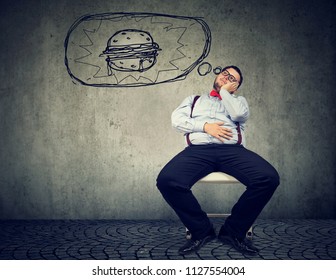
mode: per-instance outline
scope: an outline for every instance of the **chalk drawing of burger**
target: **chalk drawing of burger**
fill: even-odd
[[[151,35],[145,31],[133,29],[125,29],[117,32],[110,37],[107,43],[107,46],[100,56],[106,56],[106,60],[108,68],[108,74],[112,76],[112,69],[125,72],[135,72],[133,71],[143,72],[151,68],[156,62],[158,53],[161,49],[157,43],[155,43]]]

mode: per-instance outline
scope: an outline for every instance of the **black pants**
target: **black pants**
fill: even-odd
[[[279,184],[279,176],[276,170],[265,160],[255,153],[239,145],[212,144],[208,145],[196,145],[188,147],[173,158],[162,170],[158,176],[157,181],[157,186],[166,201],[174,210],[182,222],[189,230],[195,239],[202,238],[208,234],[212,229],[212,225],[206,214],[202,209],[190,188],[200,179],[211,172],[218,171],[224,172],[238,179],[241,183],[245,185],[246,189],[232,209],[231,214],[226,220],[224,227],[228,232],[240,238],[243,238],[273,194]]]

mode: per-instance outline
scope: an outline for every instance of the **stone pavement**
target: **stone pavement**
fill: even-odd
[[[137,259],[141,260],[148,259],[163,260],[198,259],[209,260],[248,259],[266,260],[275,259],[290,259],[299,260],[303,259],[318,260],[325,260],[336,259],[336,220],[282,220],[258,219],[254,226],[254,244],[261,249],[259,254],[251,257],[240,254],[231,247],[215,240],[205,245],[199,252],[184,256],[179,256],[176,250],[185,243],[185,229],[179,221],[163,220],[0,220],[0,260],[16,260],[56,260],[60,259],[67,260],[73,259],[98,260],[112,259],[131,260]],[[217,232],[221,225],[221,220],[217,218],[212,218]]]

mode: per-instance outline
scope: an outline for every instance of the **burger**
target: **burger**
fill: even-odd
[[[109,70],[113,69],[118,71],[131,72],[135,71],[142,72],[147,70],[153,66],[156,62],[156,58],[160,49],[158,44],[153,41],[153,39],[149,33],[141,30],[131,29],[127,29],[116,32],[109,38],[106,49],[102,52],[101,56],[106,56],[106,60]]]

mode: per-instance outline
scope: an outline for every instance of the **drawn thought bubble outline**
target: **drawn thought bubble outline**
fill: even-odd
[[[85,15],[79,18],[71,25],[64,42],[65,53],[64,62],[68,73],[73,80],[85,86],[104,87],[133,87],[146,86],[176,81],[185,79],[191,71],[207,57],[210,51],[211,41],[211,33],[209,28],[205,21],[200,18],[194,17],[179,16],[153,13],[104,13],[102,14],[97,14]],[[164,29],[167,31],[178,31],[182,34],[177,41],[178,46],[174,52],[184,56],[168,61],[175,69],[168,69],[156,70],[157,74],[156,79],[143,81],[139,79],[147,77],[141,76],[138,80],[133,77],[135,82],[131,83],[113,82],[95,82],[95,75],[102,71],[102,67],[92,63],[88,63],[83,60],[93,54],[90,49],[94,44],[90,37],[96,32],[97,33],[103,22],[108,20],[109,24],[124,20],[134,20],[138,22],[145,20],[163,25],[164,20],[166,20]],[[176,21],[188,23],[190,28],[198,28],[203,31],[204,39],[204,45],[200,54],[197,53],[197,58],[194,58],[192,64],[188,63],[187,67],[180,69],[173,63],[188,57],[180,50],[189,45],[181,42],[188,30],[186,26],[173,26]],[[86,38],[89,43],[85,44],[78,44],[74,47],[76,41],[70,37],[78,30],[81,24],[90,23],[94,21],[99,21],[99,27],[93,30],[82,28],[81,33],[82,38]],[[71,69],[76,64],[77,69],[81,69],[77,65],[81,63],[82,67],[96,67],[96,73],[85,80]],[[174,71],[180,72],[177,76],[175,73],[173,78],[157,79],[163,72]],[[69,50],[73,53],[76,51],[86,51],[87,53],[81,57],[74,57]],[[107,79],[106,76],[100,76],[99,78]],[[106,34],[106,38],[110,38],[110,34]],[[132,77],[131,75],[124,79]],[[201,42],[195,42],[199,44]],[[187,59],[193,59],[189,57]],[[74,50],[70,48],[75,48]],[[69,47],[70,42],[71,46]]]

